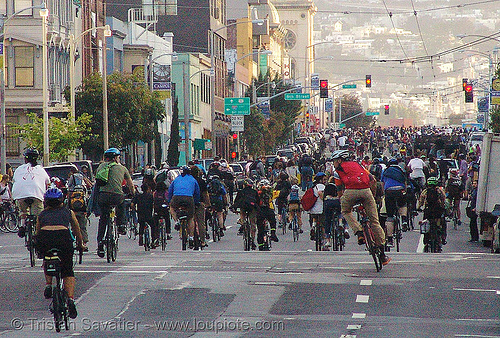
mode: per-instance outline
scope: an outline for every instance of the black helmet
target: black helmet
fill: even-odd
[[[23,155],[26,159],[30,160],[34,160],[38,159],[39,155],[39,153],[36,149],[32,148],[28,148],[24,151]]]
[[[181,168],[181,172],[182,176],[184,176],[191,173],[191,171],[189,167],[187,166],[182,166]]]

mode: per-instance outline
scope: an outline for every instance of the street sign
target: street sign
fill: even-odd
[[[345,84],[347,85],[343,85],[342,88],[345,89],[353,89],[357,87],[356,84]]]
[[[491,91],[491,104],[500,104],[500,91]]]
[[[285,100],[295,100],[310,99],[310,94],[308,93],[285,93]]]
[[[478,114],[477,117],[477,123],[484,124],[485,116],[484,114]]]
[[[340,123],[339,126],[339,128],[345,128],[346,126],[346,124],[344,123]]]
[[[313,90],[319,90],[320,82],[319,78],[319,74],[312,74],[311,77],[311,86]]]
[[[250,113],[250,98],[246,97],[243,97],[239,98],[225,98],[224,101],[224,106],[225,114],[228,115],[249,115]]]
[[[333,112],[333,99],[329,98],[325,100],[325,111],[328,112]]]
[[[373,116],[380,115],[380,113],[378,112],[366,112],[365,115],[368,116]]]
[[[244,130],[244,115],[232,115],[231,118],[231,131],[236,132],[243,132]]]

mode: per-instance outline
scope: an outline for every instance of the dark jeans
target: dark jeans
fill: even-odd
[[[260,244],[264,243],[265,219],[269,222],[271,233],[275,232],[276,228],[276,221],[275,214],[274,210],[269,208],[270,207],[261,207],[257,214],[257,229],[258,231],[257,236],[257,240],[258,244]]]
[[[102,192],[99,195],[98,203],[102,211],[99,221],[97,238],[97,242],[100,243],[105,235],[106,229],[107,224],[109,219],[111,209],[115,206],[116,218],[116,222],[117,226],[126,224],[125,213],[124,195],[112,193]]]
[[[470,222],[469,226],[470,228],[470,232],[471,240],[476,241],[480,240],[479,239],[479,234],[478,230],[477,221],[478,216],[476,214],[474,217],[470,218]]]
[[[341,212],[340,201],[339,199],[327,199],[325,200],[324,201],[324,215],[325,219],[324,224],[326,237],[329,238],[331,237],[331,232],[333,224],[334,215],[340,215]]]

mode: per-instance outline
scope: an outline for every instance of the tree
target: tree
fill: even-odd
[[[489,127],[490,127],[493,133],[500,133],[500,107],[498,106],[495,107],[495,108],[491,110],[490,117],[490,123]]]
[[[167,157],[167,161],[170,166],[177,166],[179,162],[179,158],[180,154],[178,147],[180,142],[179,125],[179,117],[178,100],[177,96],[174,100],[172,110],[172,117],[171,132],[168,149]]]
[[[164,107],[157,94],[150,91],[143,78],[137,75],[117,73],[108,76],[108,119],[109,141],[110,146],[121,148],[139,141],[150,142],[158,136],[157,122],[164,119]],[[92,116],[91,129],[91,137],[81,145],[86,155],[96,160],[100,158],[103,152],[102,85],[102,78],[99,73],[95,73],[84,79],[76,94],[76,115],[88,114]]]
[[[346,124],[346,128],[364,127],[368,127],[372,126],[374,122],[374,118],[362,114],[363,109],[362,108],[361,103],[358,97],[354,95],[343,95],[341,98],[336,100],[335,109],[335,113],[336,117],[335,121],[339,121],[340,113],[339,104],[341,104],[342,110],[342,115],[341,113],[342,120],[341,122]],[[351,118],[356,115],[358,115],[357,117]],[[348,118],[352,119],[347,120]]]
[[[49,161],[66,161],[68,156],[90,138],[90,128],[91,116],[88,114],[82,114],[74,121],[68,118],[59,118],[53,117],[49,119]],[[29,113],[28,116],[30,122],[23,125],[13,125],[19,132],[18,136],[22,138],[29,146],[39,150],[43,150],[43,117],[38,117],[36,113]]]

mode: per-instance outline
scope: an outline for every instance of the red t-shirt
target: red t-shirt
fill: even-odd
[[[336,169],[339,176],[346,189],[355,189],[357,190],[370,188],[370,175],[368,171],[364,168],[357,162],[353,161],[347,161],[340,164],[341,169]]]

